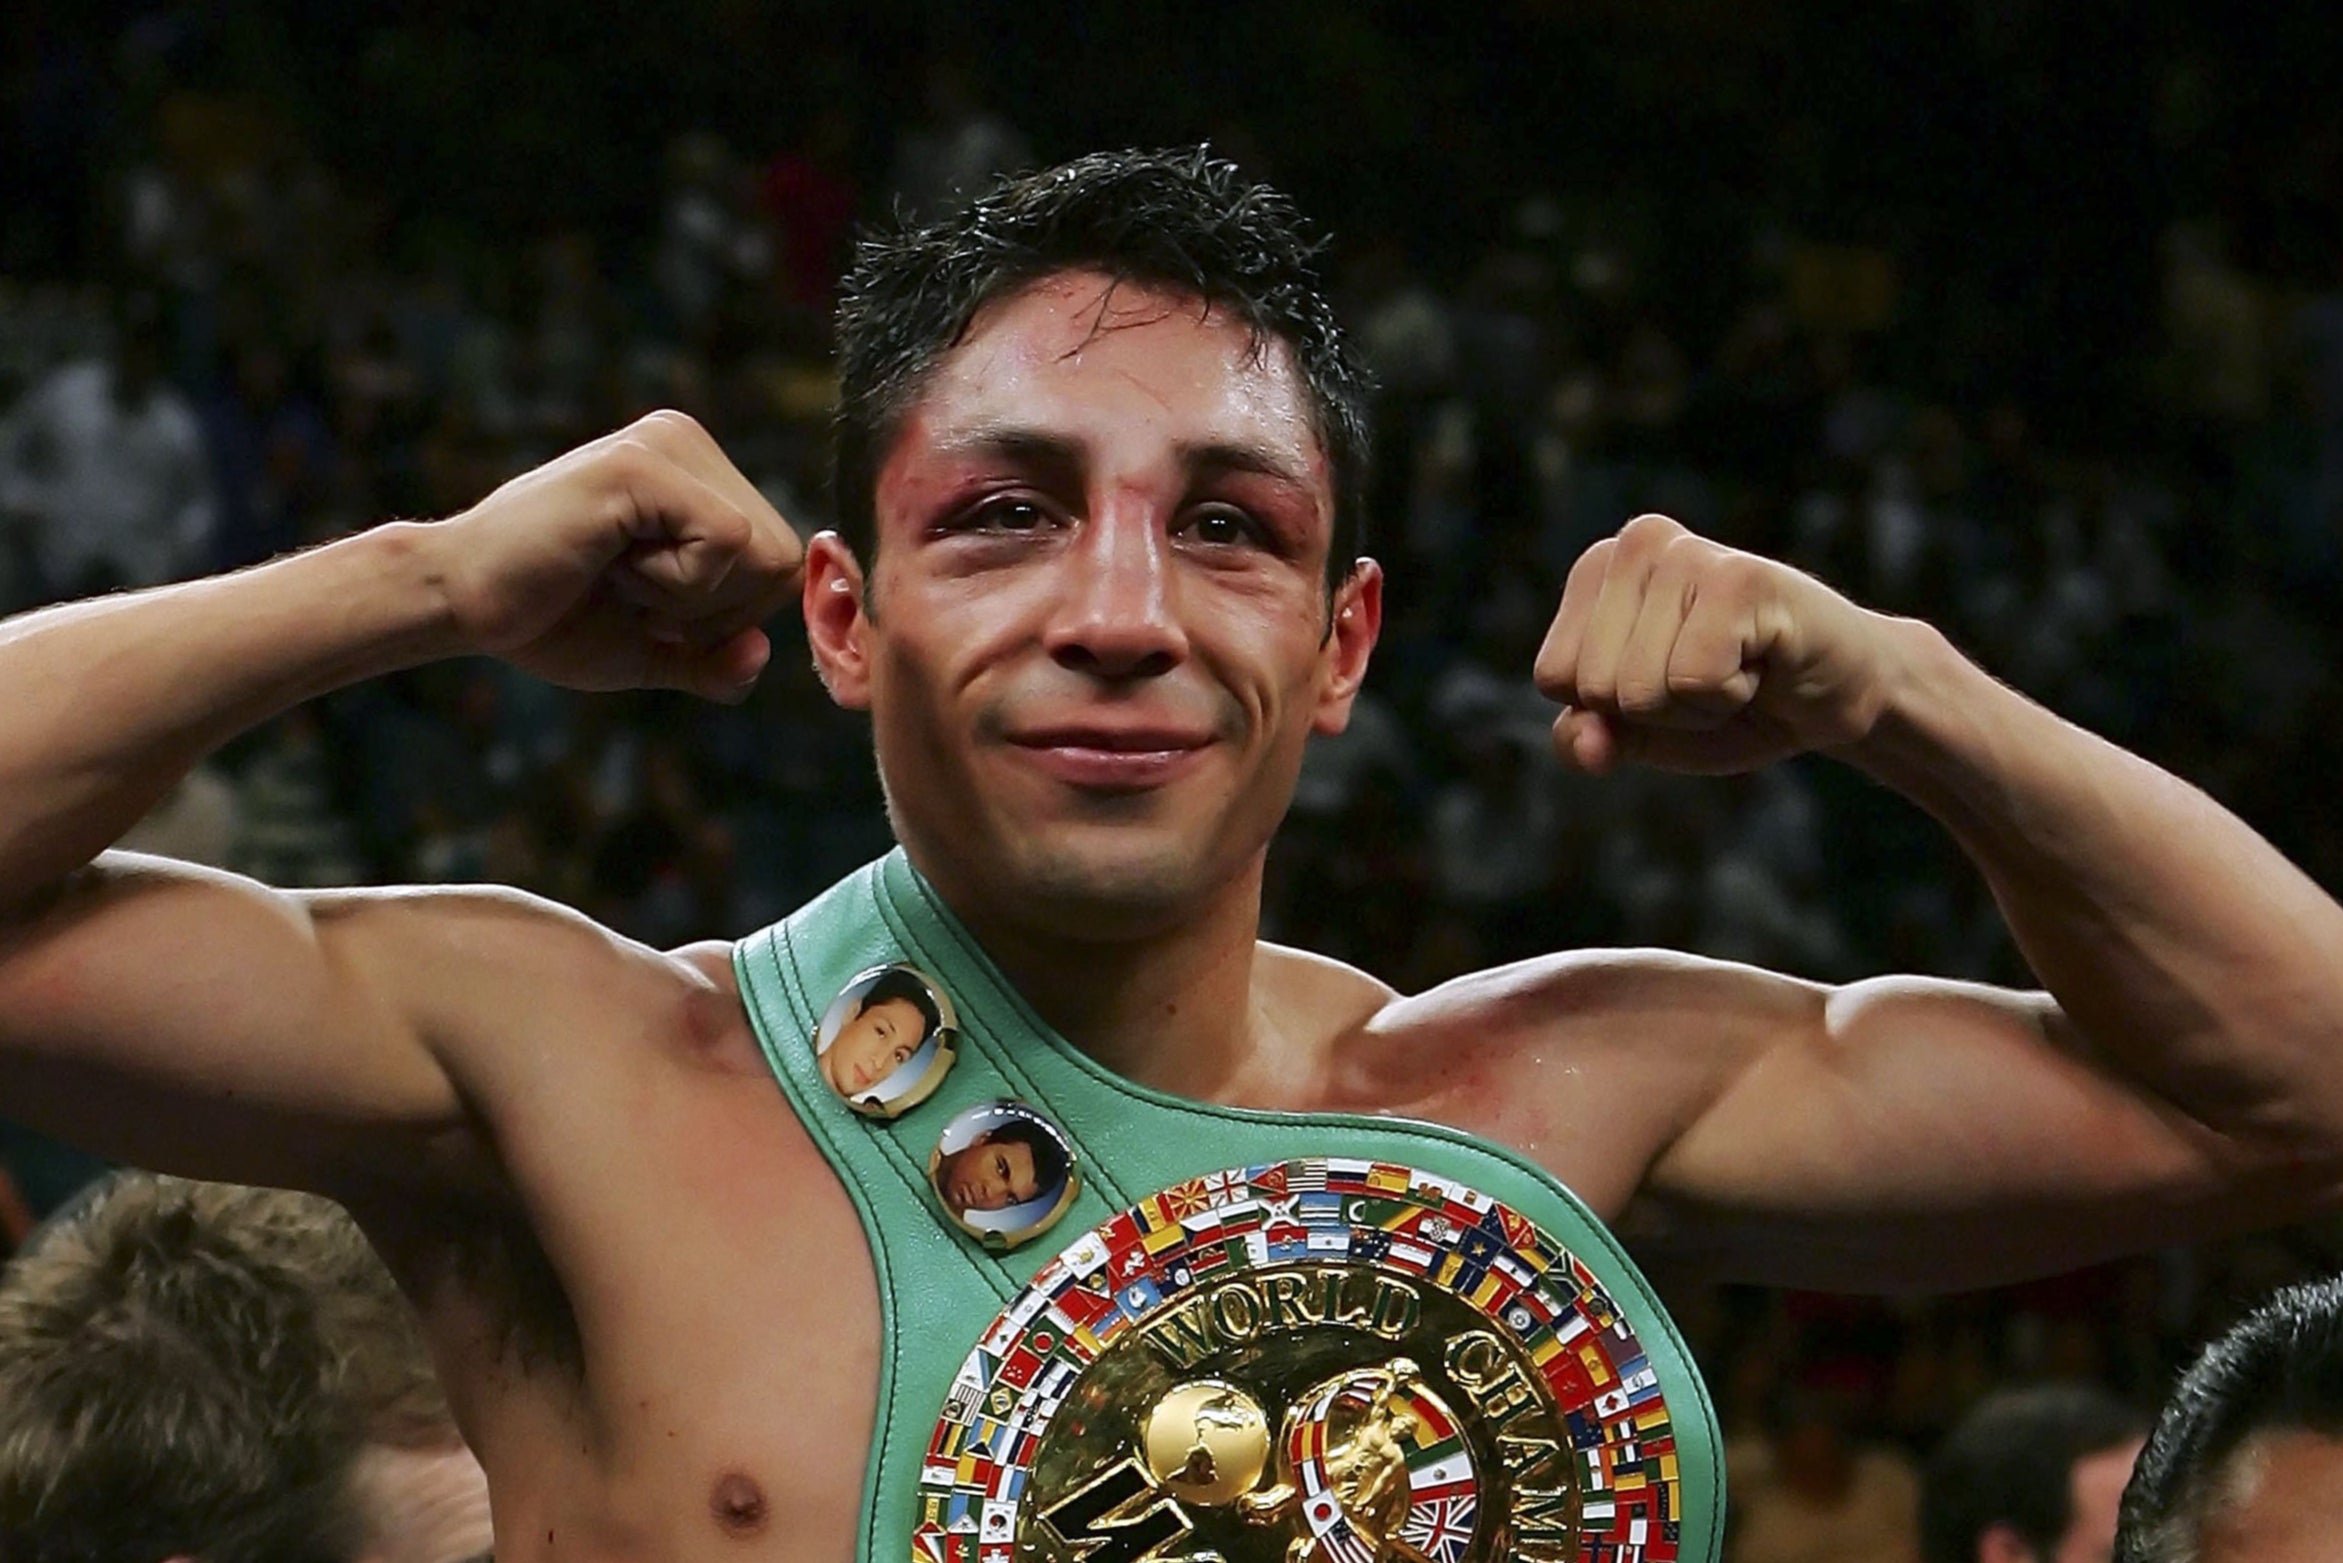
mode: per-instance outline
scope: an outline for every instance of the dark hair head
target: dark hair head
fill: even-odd
[[[1965,1415],[1934,1453],[1924,1475],[1920,1522],[1924,1563],[1974,1563],[1979,1537],[1996,1525],[2008,1525],[2038,1557],[2052,1557],[2072,1522],[2072,1471],[2079,1460],[2125,1446],[2143,1435],[2144,1418],[2104,1390],[2084,1385],[2052,1384],[1989,1395]]]
[[[942,1026],[941,1013],[926,984],[912,973],[898,969],[888,969],[880,974],[862,996],[857,1013],[884,1003],[898,1000],[912,1004],[923,1018],[923,1040]]]
[[[964,337],[981,308],[1052,275],[1079,268],[1188,295],[1231,315],[1252,331],[1256,350],[1275,339],[1292,351],[1334,479],[1334,520],[1328,584],[1337,583],[1361,551],[1368,440],[1367,379],[1320,287],[1314,260],[1323,243],[1284,194],[1244,179],[1234,164],[1199,146],[1168,151],[1095,153],[1042,172],[1003,180],[950,218],[864,235],[841,291],[837,325],[839,385],[832,482],[841,532],[868,568],[876,556],[875,487],[879,466],[932,368]]]
[[[1029,1149],[1035,1173],[1037,1193],[1054,1187],[1065,1177],[1069,1164],[1067,1152],[1059,1140],[1040,1125],[1022,1118],[1011,1118],[985,1132],[986,1143],[1024,1145]]]
[[[2253,1434],[2270,1429],[2293,1429],[2343,1437],[2343,1277],[2284,1288],[2212,1343],[2182,1377],[2162,1409],[2124,1496],[2116,1549],[2117,1563],[2193,1563],[2208,1495],[2217,1490],[2232,1456]]]

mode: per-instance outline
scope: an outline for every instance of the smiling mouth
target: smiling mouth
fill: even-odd
[[[1162,786],[1187,770],[1210,745],[1210,737],[1192,732],[1168,729],[1069,729],[1017,734],[1010,744],[1047,775],[1069,786],[1088,791],[1139,792]]]

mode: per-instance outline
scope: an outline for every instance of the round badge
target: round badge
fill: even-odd
[[[916,968],[896,963],[860,973],[838,994],[821,1019],[815,1041],[818,1067],[824,1080],[855,1111],[869,1117],[893,1119],[933,1095],[956,1060],[957,1018],[941,987]]]
[[[1514,1209],[1469,1186],[1404,1164],[1306,1157],[1211,1173],[1159,1192],[1080,1237],[1046,1265],[985,1333],[956,1374],[921,1467],[914,1555],[945,1556],[953,1532],[971,1530],[1005,1557],[1219,1557],[1301,1563],[1654,1563],[1715,1557],[1717,1534],[1714,1468],[1688,1482],[1674,1417],[1706,1418],[1697,1381],[1662,1377],[1621,1303],[1580,1256]]]
[[[947,1122],[928,1161],[928,1175],[937,1198],[954,1223],[993,1250],[1005,1251],[1047,1230],[1070,1208],[1080,1191],[1080,1176],[1068,1141],[1056,1125],[1032,1106],[1012,1100],[998,1100],[966,1109]]]

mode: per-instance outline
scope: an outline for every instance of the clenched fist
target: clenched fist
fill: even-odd
[[[588,690],[667,686],[726,701],[744,696],[771,655],[761,624],[797,596],[802,542],[697,423],[681,413],[658,412],[513,479],[472,508],[428,530],[443,588],[466,643],[564,686]]]
[[[1718,774],[1749,770],[1797,751],[1846,747],[1871,733],[1898,667],[1907,623],[1862,609],[1798,570],[1702,539],[1666,517],[1647,514],[1586,551],[1575,564],[1535,666],[1538,687],[1567,707],[1554,725],[1557,750],[1578,768],[1599,773],[1628,758],[1679,771]]]

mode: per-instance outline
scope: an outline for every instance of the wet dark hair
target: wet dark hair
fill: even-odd
[[[911,1003],[923,1017],[923,1043],[942,1026],[942,1018],[935,1000],[924,982],[909,972],[891,969],[881,973],[862,996],[857,1009],[858,1014],[882,1003],[899,1000]]]
[[[837,318],[839,399],[833,432],[833,494],[840,532],[868,569],[876,555],[875,486],[879,467],[930,372],[964,337],[980,309],[1054,274],[1083,269],[1192,296],[1244,323],[1258,352],[1273,338],[1292,352],[1332,474],[1335,507],[1327,580],[1337,585],[1363,549],[1368,444],[1368,380],[1321,288],[1315,260],[1324,243],[1282,192],[1245,180],[1235,165],[1200,146],[1165,151],[1097,153],[1040,172],[1003,180],[954,215],[926,225],[899,225],[863,236],[843,284]]]
[[[2145,1417],[2103,1389],[2082,1384],[2049,1384],[1991,1395],[1969,1411],[1937,1448],[1926,1469],[1921,1502],[1920,1527],[1924,1563],[1974,1563],[1979,1537],[1996,1525],[2008,1525],[2038,1557],[2052,1557],[2073,1521],[2072,1469],[2083,1458],[2125,1446],[2145,1433]]]
[[[1066,1150],[1056,1137],[1039,1125],[1023,1118],[1011,1118],[985,1132],[984,1138],[988,1144],[1020,1144],[1029,1148],[1035,1173],[1036,1197],[1062,1183],[1070,1165]]]
[[[2123,1499],[2115,1556],[2118,1563],[2194,1563],[2208,1496],[2218,1490],[2231,1458],[2254,1433],[2291,1428],[2343,1438],[2343,1277],[2284,1288],[2212,1343],[2181,1378],[2157,1418]]]

